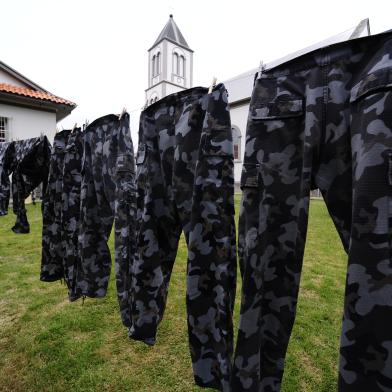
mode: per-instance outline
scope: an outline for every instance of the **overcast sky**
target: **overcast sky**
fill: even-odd
[[[119,113],[124,106],[131,112],[131,126],[133,136],[137,133],[139,110],[145,102],[144,90],[147,86],[148,69],[147,50],[152,45],[172,13],[176,22],[194,53],[194,85],[208,85],[215,74],[220,82],[256,67],[260,61],[268,62],[334,35],[354,26],[362,19],[369,17],[372,34],[392,28],[392,0],[372,0],[276,1],[178,0],[0,0],[0,59],[52,93],[78,103],[77,109],[60,124],[65,128],[72,127],[75,122],[83,123],[85,119],[91,120],[109,113]]]

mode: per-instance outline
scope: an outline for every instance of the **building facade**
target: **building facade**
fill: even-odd
[[[56,124],[71,113],[77,104],[52,94],[27,78],[6,64],[0,61],[0,142],[6,141],[26,139],[39,136],[43,134],[47,136],[50,142],[52,142],[56,131]]]

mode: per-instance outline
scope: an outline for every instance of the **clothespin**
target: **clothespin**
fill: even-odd
[[[73,133],[77,127],[77,123],[75,123],[73,127],[71,132]]]
[[[89,120],[87,119],[86,119],[84,124],[83,125],[82,130],[83,128],[83,131],[87,128],[89,124]]]
[[[43,139],[44,138],[44,134],[41,130],[40,135],[40,139]]]
[[[217,80],[218,79],[214,76],[212,80],[212,82],[209,88],[208,93],[209,94],[211,94],[214,87],[215,87]]]
[[[257,78],[259,79],[264,71],[265,71],[266,67],[266,65],[262,62],[264,61],[260,61],[259,67],[258,74]]]
[[[125,107],[123,107],[121,114],[119,116],[119,120],[121,120],[123,116],[127,111]]]

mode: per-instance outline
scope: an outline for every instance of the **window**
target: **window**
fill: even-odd
[[[173,74],[178,75],[178,65],[179,57],[177,53],[174,53],[173,56]]]
[[[179,76],[184,77],[185,73],[185,60],[184,56],[181,55],[179,58],[178,73]]]
[[[156,57],[156,69],[155,76],[159,75],[160,73],[160,61],[161,61],[160,59],[161,55],[159,51]]]
[[[156,77],[160,73],[161,61],[161,55],[159,51],[157,54],[153,56],[152,61],[152,77]]]
[[[240,129],[236,126],[232,126],[233,148],[234,146],[234,159],[236,160],[240,160],[241,158],[241,134]]]
[[[182,55],[177,54],[179,53],[174,52],[173,55],[173,74],[181,77],[185,77],[185,57]]]
[[[0,117],[0,142],[3,142],[8,140],[9,128],[9,119],[6,117]]]

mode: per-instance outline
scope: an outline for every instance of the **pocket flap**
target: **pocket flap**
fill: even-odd
[[[135,172],[134,161],[133,156],[129,154],[122,154],[117,156],[116,163],[116,171],[117,173],[124,172],[130,172],[134,173]]]
[[[280,101],[268,102],[262,104],[258,104],[257,107],[252,108],[251,119],[256,120],[270,120],[282,118],[286,118],[302,116],[304,111],[303,108],[303,99],[293,99],[291,100],[284,100]]]
[[[146,155],[146,146],[144,145],[139,145],[138,148],[136,162],[136,164],[140,164],[144,163]]]
[[[259,169],[260,165],[256,164],[244,164],[242,170],[240,186],[241,189],[248,188],[257,188],[259,184]]]
[[[358,83],[351,89],[350,96],[350,102],[352,103],[366,96],[379,90],[388,89],[392,88],[392,69],[390,68],[379,70],[368,75]]]
[[[228,157],[233,158],[234,154],[233,149],[233,145],[231,131],[228,129],[218,130],[213,128],[210,132],[206,132],[203,136],[202,142],[203,144],[202,150],[204,155],[209,156],[215,156]]]

